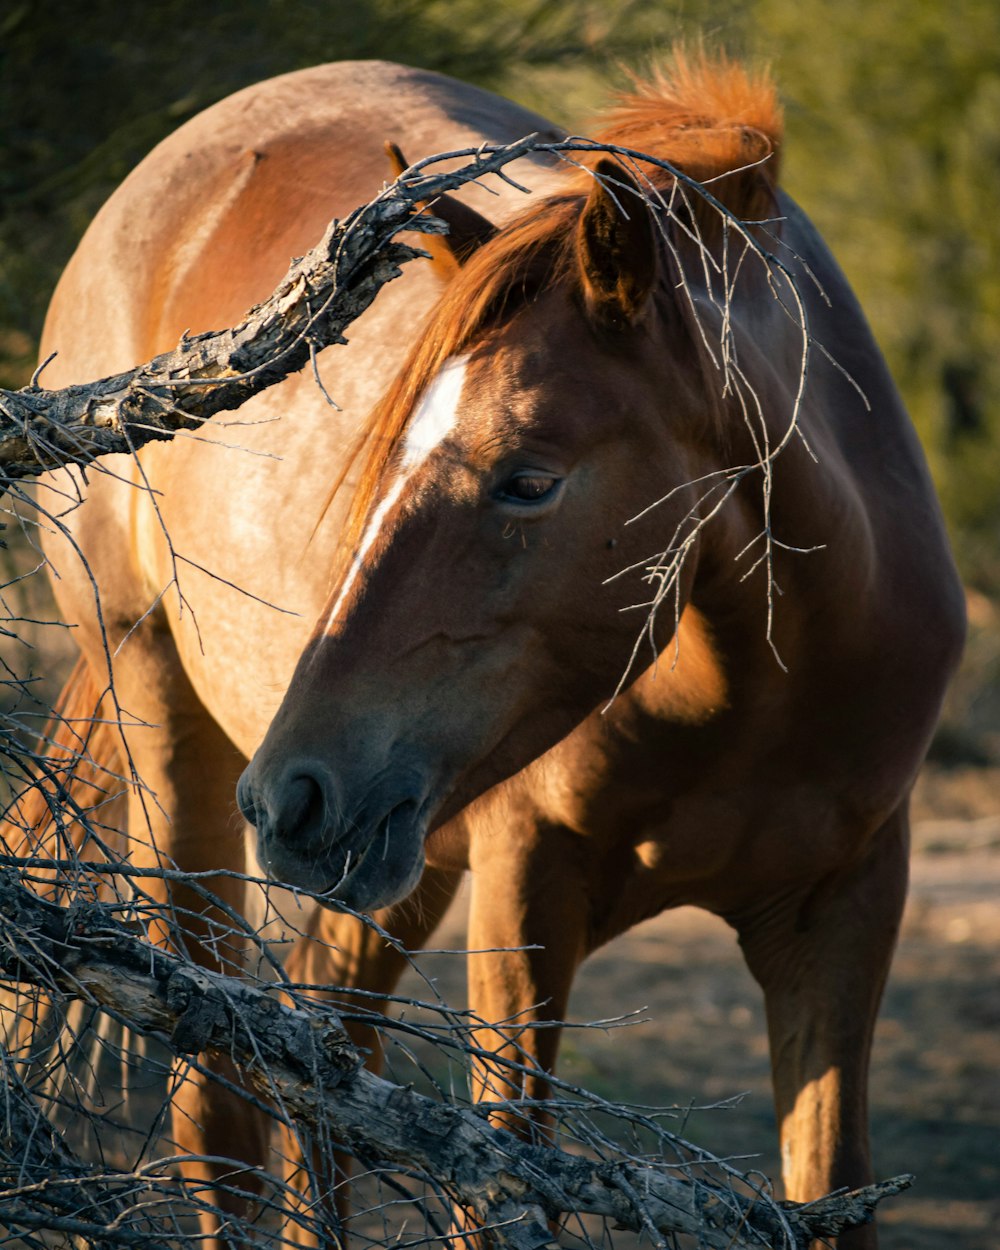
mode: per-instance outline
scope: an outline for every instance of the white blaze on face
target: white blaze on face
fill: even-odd
[[[405,473],[413,470],[426,459],[429,454],[449,436],[457,422],[460,402],[469,357],[463,356],[448,360],[425,390],[404,432],[401,470]]]
[[[397,476],[371,516],[353,560],[351,569],[342,586],[325,625],[325,632],[329,632],[336,621],[368,553],[374,544],[385,520],[401,496],[410,476],[451,433],[457,424],[460,400],[464,386],[468,356],[449,359],[425,389],[404,432]]]

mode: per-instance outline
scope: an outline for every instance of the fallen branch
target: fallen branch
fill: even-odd
[[[815,1239],[871,1220],[877,1203],[912,1183],[906,1176],[803,1206],[744,1196],[723,1185],[634,1162],[596,1162],[524,1140],[489,1123],[481,1111],[440,1102],[369,1073],[335,1013],[325,1006],[288,1006],[277,997],[278,991],[198,969],[137,939],[100,904],[79,902],[64,909],[33,894],[8,869],[0,872],[0,975],[99,1005],[126,1019],[135,1031],[162,1039],[175,1054],[215,1053],[233,1058],[251,1087],[282,1106],[296,1120],[328,1133],[351,1152],[424,1175],[493,1232],[494,1241],[513,1250],[534,1250],[554,1244],[548,1223],[574,1213],[602,1216],[629,1230],[696,1234],[705,1247],[804,1249]]]
[[[450,173],[426,174],[410,171],[368,204],[353,211],[343,222],[332,221],[318,245],[294,264],[269,299],[252,309],[236,328],[182,338],[178,347],[132,370],[96,382],[50,391],[37,386],[40,369],[30,385],[17,392],[0,390],[0,480],[14,480],[37,475],[68,463],[87,464],[106,454],[131,452],[151,441],[169,439],[179,430],[194,428],[220,411],[237,409],[257,393],[303,368],[320,348],[345,341],[343,331],[367,309],[383,285],[401,274],[400,265],[426,253],[393,240],[430,199],[497,170],[543,146],[532,136],[492,151],[476,154],[468,164]],[[422,233],[445,233],[447,224],[422,213],[419,227]]]

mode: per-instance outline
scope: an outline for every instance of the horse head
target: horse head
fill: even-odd
[[[426,834],[554,745],[616,690],[642,628],[649,594],[639,579],[649,559],[697,505],[694,482],[719,463],[695,338],[682,313],[658,217],[620,164],[600,162],[587,192],[556,196],[483,244],[456,272],[411,359],[374,416],[365,469],[334,590],[263,743],[239,783],[239,805],[257,830],[261,860],[274,876],[370,910],[410,891],[422,872]],[[699,551],[693,543],[669,609],[659,614],[651,638],[660,647],[668,640],[695,576]],[[623,523],[671,490],[652,522]]]

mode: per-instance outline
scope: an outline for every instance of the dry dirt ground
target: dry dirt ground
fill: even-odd
[[[911,892],[900,943],[876,1036],[872,1080],[872,1113],[876,1168],[880,1176],[914,1172],[917,1184],[886,1207],[881,1221],[883,1250],[993,1250],[1000,1245],[1000,769],[926,773],[917,793]],[[638,1009],[645,1022],[611,1030],[573,1030],[564,1039],[560,1074],[609,1098],[651,1104],[704,1105],[743,1093],[738,1106],[693,1113],[683,1133],[719,1155],[753,1157],[745,1163],[777,1178],[778,1160],[762,1002],[728,927],[706,913],[684,908],[649,921],[592,957],[578,977],[569,1013],[572,1021],[608,1019]],[[426,956],[421,965],[453,1004],[465,1001],[462,962],[451,956]],[[463,945],[464,906],[460,897],[434,941],[438,947]],[[420,995],[416,979],[403,988]]]

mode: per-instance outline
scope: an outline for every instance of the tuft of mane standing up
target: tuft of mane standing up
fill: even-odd
[[[603,116],[598,140],[629,146],[668,159],[697,181],[706,182],[749,166],[759,167],[773,185],[777,185],[783,129],[783,115],[774,83],[766,69],[752,69],[721,54],[699,53],[693,56],[681,49],[675,49],[670,59],[645,78],[634,77],[633,90],[620,96],[616,104]]]

